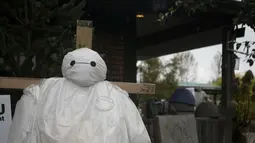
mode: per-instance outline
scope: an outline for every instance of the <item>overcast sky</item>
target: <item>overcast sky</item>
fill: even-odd
[[[214,55],[218,52],[222,53],[221,52],[221,45],[215,45],[213,46],[207,47],[194,50],[191,50],[191,51],[195,58],[198,64],[197,69],[197,77],[196,82],[201,83],[207,83],[213,79],[214,74],[211,67],[213,60]],[[250,69],[252,70],[255,75],[255,63],[254,66],[250,67],[244,60],[245,55],[236,54],[240,57],[240,63],[239,70],[235,71],[238,73],[239,73],[243,74],[246,71]],[[255,41],[255,34],[251,28],[247,27],[246,26],[245,37],[243,38],[239,38],[238,41],[244,41],[248,40],[251,41]],[[163,61],[171,58],[172,56],[173,58],[173,53],[172,55],[168,55],[160,57]]]

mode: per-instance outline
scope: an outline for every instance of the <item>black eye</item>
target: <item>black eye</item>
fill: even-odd
[[[94,67],[96,66],[96,62],[92,61],[91,60],[90,64],[93,68]]]
[[[70,63],[71,66],[74,66],[75,64],[75,60],[72,60]]]

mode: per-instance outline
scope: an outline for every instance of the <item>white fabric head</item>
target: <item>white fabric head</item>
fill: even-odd
[[[79,86],[85,87],[93,85],[98,82],[106,79],[107,67],[104,61],[97,52],[94,51],[88,48],[80,48],[66,54],[63,60],[62,65],[62,73],[65,78],[69,79]],[[93,60],[96,64],[96,66],[94,67],[90,65],[90,61],[91,63]],[[73,61],[75,61],[75,63],[73,66],[69,64]]]

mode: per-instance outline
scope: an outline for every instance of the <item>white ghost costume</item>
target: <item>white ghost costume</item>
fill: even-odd
[[[106,76],[107,68],[105,63],[98,53],[88,48],[81,48],[68,53],[63,59],[62,68],[63,78],[51,78],[43,80],[40,85],[32,85],[24,90],[24,93],[21,99],[17,102],[15,113],[9,134],[8,143],[149,143],[151,142],[145,126],[137,109],[129,97],[127,92],[112,84],[105,80]],[[96,67],[90,64],[93,60],[96,64]],[[75,60],[75,65],[70,63]]]

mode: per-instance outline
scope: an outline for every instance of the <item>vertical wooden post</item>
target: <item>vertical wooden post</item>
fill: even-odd
[[[233,61],[233,53],[232,51],[234,46],[232,42],[229,42],[234,40],[233,33],[234,32],[233,28],[231,28],[227,27],[223,29],[222,50],[222,56],[223,54],[222,61],[222,98],[224,107],[227,108],[232,99],[232,89],[233,69],[234,64]]]
[[[135,82],[136,84],[136,79],[137,69],[136,64],[137,60],[136,51],[136,14],[134,13],[129,13],[127,14],[126,15],[126,23],[124,29],[125,29],[124,40],[124,81],[127,82]],[[138,102],[137,95],[133,94],[131,94],[130,97],[137,106],[138,104]]]
[[[222,56],[223,54],[222,61],[222,96],[221,101],[223,106],[222,113],[225,117],[227,121],[225,126],[224,137],[224,143],[232,143],[232,115],[229,114],[228,111],[229,106],[232,99],[233,92],[232,88],[233,74],[232,69],[233,71],[233,48],[234,46],[232,41],[234,40],[234,30],[233,26],[229,26],[231,27],[227,27],[223,28],[222,41]]]
[[[76,48],[86,47],[88,48],[92,48],[92,44],[93,32],[93,23],[92,21],[78,20],[77,20],[76,37]]]

